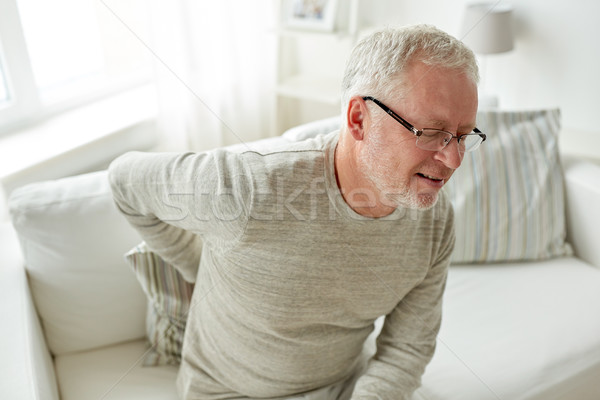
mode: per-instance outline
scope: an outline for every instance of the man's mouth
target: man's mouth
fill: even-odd
[[[434,176],[428,175],[421,173],[417,173],[417,175],[418,175],[425,178],[436,181],[441,181],[445,180],[443,178],[439,178]]]
[[[417,173],[418,176],[423,179],[428,183],[433,186],[440,187],[444,185],[445,181],[443,178],[438,177],[422,173]]]

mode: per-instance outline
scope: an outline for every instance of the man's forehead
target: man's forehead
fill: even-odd
[[[435,118],[431,118],[424,120],[432,127],[444,127],[452,124],[451,123],[450,120],[439,119]],[[475,127],[476,123],[474,119],[473,121],[463,122],[459,125],[459,128],[471,129]]]
[[[470,85],[465,89],[470,78],[463,72],[436,66],[432,66],[419,63],[415,63],[410,66],[405,77],[410,79],[407,86],[399,99],[398,108],[414,121],[413,124],[419,128],[433,128],[449,130],[470,131],[476,126],[476,110],[477,106],[476,95],[476,86],[471,87],[474,93],[469,92],[465,93],[466,89],[471,89]]]

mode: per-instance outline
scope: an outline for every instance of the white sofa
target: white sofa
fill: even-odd
[[[147,347],[145,336],[146,298],[122,254],[141,241],[113,205],[105,171],[35,184],[19,189],[11,201],[13,224],[0,227],[1,259],[0,276],[2,356],[0,360],[0,400],[92,400],[175,399],[176,366],[142,367],[141,362]],[[444,316],[436,353],[423,378],[423,385],[415,395],[415,399],[439,400],[462,399],[484,400],[549,399],[588,400],[600,397],[600,167],[586,162],[574,161],[564,165],[567,233],[575,255],[539,261],[461,265],[451,265],[444,302]],[[250,144],[259,148],[302,136],[302,132],[293,132],[283,137]],[[310,127],[312,134],[328,129],[333,122]]]

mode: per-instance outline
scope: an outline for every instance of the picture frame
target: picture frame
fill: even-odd
[[[284,0],[284,26],[287,28],[329,32],[334,31],[336,19],[338,0]]]

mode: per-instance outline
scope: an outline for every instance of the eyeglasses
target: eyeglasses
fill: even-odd
[[[362,100],[369,100],[373,102],[381,108],[393,118],[410,131],[417,137],[416,144],[420,149],[431,151],[441,151],[448,145],[453,138],[456,139],[459,146],[459,149],[462,153],[476,150],[482,142],[486,140],[486,135],[476,128],[470,133],[456,136],[449,132],[443,130],[427,128],[419,130],[401,117],[381,102],[375,98],[370,96],[365,96]]]

